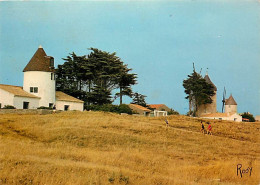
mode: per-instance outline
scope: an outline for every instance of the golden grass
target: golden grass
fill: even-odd
[[[200,120],[182,116],[173,116],[169,117],[170,128],[166,129],[163,118],[151,118],[132,116],[123,116],[110,113],[92,112],[64,112],[59,114],[47,115],[0,115],[0,184],[111,184],[145,184],[149,185],[156,184],[224,184],[260,184],[260,158],[259,135],[260,123],[246,123],[222,122],[216,121],[212,123],[214,136],[200,134]],[[237,176],[237,164],[242,164],[244,169],[252,166],[252,174],[243,174],[243,177]]]

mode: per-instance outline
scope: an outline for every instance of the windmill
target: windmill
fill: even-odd
[[[224,110],[225,101],[226,93],[225,86],[224,89],[223,93],[222,106],[222,114]]]

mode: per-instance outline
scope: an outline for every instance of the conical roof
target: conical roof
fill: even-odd
[[[237,104],[232,95],[232,93],[228,99],[226,99],[225,104],[226,105],[237,105]]]
[[[39,47],[29,62],[24,69],[23,72],[30,71],[39,71],[50,72],[54,72],[54,68],[55,67],[51,66],[51,60],[53,60],[53,57],[47,56],[44,50],[40,45]]]
[[[217,91],[217,88],[214,84],[210,79],[207,73],[204,78],[205,79],[207,83],[212,84],[214,88],[214,91]]]

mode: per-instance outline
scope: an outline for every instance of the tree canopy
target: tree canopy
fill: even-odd
[[[122,104],[122,98],[124,95],[131,96],[132,92],[131,86],[137,83],[136,79],[138,75],[129,73],[132,69],[128,68],[126,64],[124,64],[120,58],[116,56],[116,53],[111,53],[94,48],[90,48],[90,54],[82,56],[78,56],[73,52],[62,60],[65,60],[64,64],[58,66],[58,68],[56,72],[57,76],[56,84],[57,90],[60,90],[70,95],[80,99],[84,101],[89,105],[93,104],[96,105],[100,105],[112,103],[112,91],[119,88],[119,93],[116,93],[115,97],[120,97],[120,104]]]
[[[187,79],[183,81],[183,87],[185,88],[185,92],[187,95],[185,98],[189,100],[190,110],[191,113],[192,111],[195,117],[196,115],[197,109],[200,105],[204,104],[208,104],[212,103],[212,101],[211,97],[215,94],[214,90],[214,86],[211,84],[207,83],[205,79],[198,73],[194,69],[192,74],[188,75],[188,77]]]
[[[138,93],[137,92],[133,94],[133,101],[130,103],[140,105],[144,107],[148,106],[147,105],[145,100],[146,96]]]
[[[250,119],[249,120],[249,122],[255,122],[255,119],[253,115],[247,112],[243,112],[245,113],[241,114],[242,118]]]

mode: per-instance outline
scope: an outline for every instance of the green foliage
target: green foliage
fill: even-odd
[[[15,109],[17,108],[11,105],[6,105],[1,109]]]
[[[136,104],[140,105],[144,107],[148,106],[147,105],[145,100],[146,96],[138,93],[137,92],[132,95],[133,97],[133,101],[130,103],[135,104]]]
[[[118,83],[119,93],[117,93],[115,94],[115,98],[120,97],[120,104],[122,104],[122,98],[123,96],[127,96],[132,97],[132,91],[131,86],[136,84],[137,83],[136,78],[137,78],[136,74],[129,74],[128,72],[132,70],[133,69],[128,69],[126,64],[120,73],[118,77]]]
[[[58,65],[57,74],[56,85],[57,89],[66,93],[72,96],[80,99],[84,101],[89,105],[93,104],[95,105],[99,105],[112,103],[112,99],[111,94],[112,90],[118,89],[121,91],[114,97],[120,97],[120,104],[122,104],[122,96],[126,95],[130,96],[132,92],[131,85],[136,84],[136,74],[132,74],[128,73],[133,69],[128,69],[126,65],[122,62],[120,58],[116,56],[116,53],[110,53],[94,48],[88,49],[91,51],[89,55],[77,56],[74,52],[62,60],[66,60],[63,65]]]
[[[38,109],[42,109],[53,110],[53,108],[49,107],[42,106],[37,108]]]
[[[193,110],[189,110],[196,113],[197,111],[198,106],[202,105],[203,104],[208,104],[212,103],[212,101],[211,97],[215,94],[214,90],[214,86],[211,84],[207,83],[205,79],[199,74],[194,70],[192,74],[187,76],[189,77],[187,79],[183,81],[183,86],[185,89],[185,93],[188,95],[184,98],[188,99],[190,104],[193,104]]]
[[[87,110],[98,111],[111,112],[121,114],[119,113],[123,113],[132,114],[133,113],[129,106],[125,104],[117,105],[108,104],[105,104],[101,105],[89,105],[85,106],[86,111]]]
[[[179,115],[179,112],[176,111],[172,109],[171,108],[169,112],[168,110],[168,115]]]
[[[245,113],[241,114],[242,118],[250,119],[249,120],[249,122],[255,122],[255,119],[253,115],[247,112],[243,112]]]

